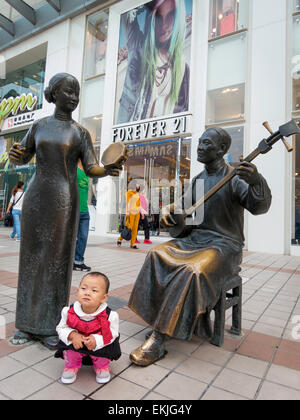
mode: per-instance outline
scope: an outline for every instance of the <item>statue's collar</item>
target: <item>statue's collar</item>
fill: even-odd
[[[209,176],[216,173],[223,169],[226,165],[226,164],[223,158],[214,161],[207,165],[205,165],[205,169]]]

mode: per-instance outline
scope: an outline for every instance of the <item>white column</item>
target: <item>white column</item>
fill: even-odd
[[[246,155],[255,148],[261,139],[268,137],[268,133],[262,125],[263,121],[268,121],[273,130],[277,130],[279,126],[286,122],[286,92],[287,74],[286,55],[287,9],[286,0],[250,0],[250,13],[251,21],[249,29],[249,61],[248,88],[250,104],[247,117],[249,130],[246,147]],[[251,251],[255,251],[281,254],[287,251],[285,244],[285,233],[287,226],[285,196],[285,190],[287,153],[281,142],[275,145],[272,151],[267,154],[256,159],[254,163],[267,180],[273,195],[272,207],[266,215],[260,216],[248,216],[247,248]]]

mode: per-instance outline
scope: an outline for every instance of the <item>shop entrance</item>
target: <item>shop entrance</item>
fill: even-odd
[[[190,170],[191,138],[181,138],[179,139],[147,142],[128,145],[129,151],[129,157],[127,161],[123,175],[125,178],[125,186],[130,187],[131,180],[139,180],[141,184],[145,186],[146,196],[149,203],[149,221],[153,229],[158,233],[162,207],[172,202],[177,195],[182,193],[182,188],[190,178]],[[124,202],[125,194],[120,199]],[[125,209],[124,204],[120,208]]]

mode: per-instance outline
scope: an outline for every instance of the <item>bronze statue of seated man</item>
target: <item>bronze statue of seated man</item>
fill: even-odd
[[[167,337],[189,340],[193,334],[209,339],[212,335],[210,313],[218,301],[222,287],[226,282],[240,271],[244,241],[243,229],[244,223],[244,208],[256,215],[266,213],[271,206],[271,193],[266,181],[258,172],[256,166],[247,162],[242,162],[237,169],[237,175],[205,203],[203,217],[199,224],[194,225],[190,234],[184,238],[172,240],[153,248],[148,254],[134,286],[128,306],[153,328],[153,332],[143,345],[132,351],[130,358],[133,363],[140,366],[147,366],[165,356],[165,342]],[[206,130],[199,140],[197,160],[205,165],[205,169],[194,178],[185,196],[191,197],[194,204],[197,200],[197,189],[202,182],[205,193],[223,179],[233,168],[225,163],[224,156],[231,146],[231,138],[227,132],[219,127]],[[174,222],[172,218],[173,204],[164,211],[163,223],[170,228]]]

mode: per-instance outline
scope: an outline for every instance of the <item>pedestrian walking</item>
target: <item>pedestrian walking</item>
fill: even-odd
[[[130,247],[134,249],[138,249],[136,242],[140,217],[140,212],[141,206],[139,193],[140,191],[140,185],[136,183],[135,190],[129,189],[126,194],[126,221],[125,223],[127,228],[131,229],[131,238]],[[122,236],[118,238],[117,244],[120,248],[123,240]]]
[[[87,201],[88,201],[89,183],[89,177],[86,176],[82,166],[81,162],[79,161],[77,169],[77,182],[80,199],[80,212],[78,230],[76,244],[75,255],[74,259],[73,270],[79,271],[83,271],[88,272],[92,268],[84,264],[84,256],[88,239],[90,219],[89,211]]]
[[[11,239],[15,239],[16,241],[20,241],[21,237],[20,231],[21,221],[21,217],[23,201],[24,193],[24,183],[23,181],[19,181],[15,186],[12,191],[12,195],[7,209],[7,213],[12,212],[13,220],[13,231],[10,236]]]
[[[146,191],[144,186],[140,194],[139,194],[141,206],[140,212],[141,216],[140,217],[140,222],[143,228],[144,232],[144,243],[147,244],[152,244],[152,242],[150,239],[150,227],[148,219],[149,212],[148,207],[149,209],[148,201],[146,195]]]

